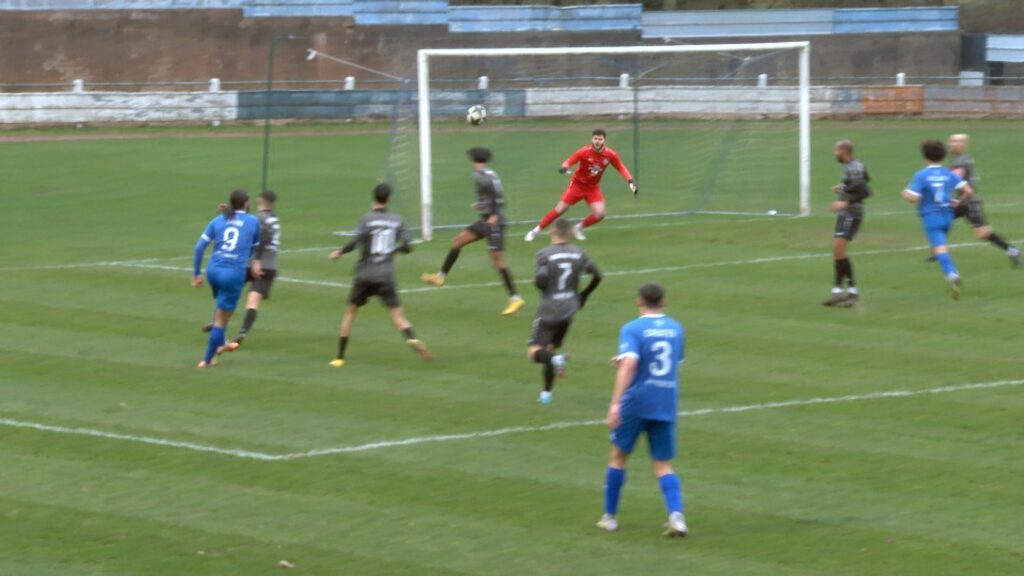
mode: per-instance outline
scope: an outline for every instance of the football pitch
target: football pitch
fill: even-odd
[[[465,248],[444,289],[419,284],[419,273],[436,271],[456,230],[444,229],[397,262],[405,312],[437,358],[426,364],[408,350],[380,305],[372,302],[357,317],[344,369],[329,368],[355,259],[327,259],[369,205],[369,191],[382,172],[415,168],[414,151],[387,160],[394,136],[374,125],[274,127],[270,172],[283,229],[280,276],[243,349],[198,372],[212,305],[208,288],[190,289],[191,253],[197,237],[232,188],[259,189],[262,134],[258,128],[25,131],[0,135],[4,241],[0,266],[0,575],[253,575],[278,573],[283,559],[300,575],[536,574],[857,575],[1021,574],[1024,570],[1024,543],[1020,536],[1024,466],[1023,272],[958,220],[952,234],[953,256],[964,278],[964,297],[954,303],[936,264],[928,264],[919,219],[898,193],[920,166],[919,141],[968,131],[991,224],[1010,241],[1024,241],[1019,137],[1024,121],[918,121],[815,122],[812,137],[813,214],[805,219],[741,213],[796,210],[795,127],[769,122],[718,129],[671,123],[642,132],[640,195],[635,205],[619,175],[609,171],[602,184],[611,215],[707,210],[690,215],[610,219],[593,228],[584,247],[607,275],[569,332],[569,377],[556,383],[554,404],[539,406],[540,367],[524,357],[537,296],[532,284],[533,255],[548,239],[523,244],[524,224],[509,230],[507,260],[529,305],[516,317],[499,316],[506,298],[481,242]],[[649,279],[667,286],[670,313],[687,327],[687,361],[682,370],[678,460],[691,536],[681,542],[660,537],[665,511],[642,445],[633,456],[615,534],[597,530],[608,445],[605,425],[618,327],[635,316],[634,291]],[[436,221],[452,225],[472,220],[470,167],[462,152],[477,142],[494,148],[494,168],[504,176],[513,219],[537,219],[554,204],[566,181],[555,172],[560,161],[588,141],[590,123],[564,123],[504,132],[500,126],[442,131],[435,137]],[[855,309],[823,308],[832,280],[830,190],[841,174],[830,147],[839,138],[852,138],[873,180],[865,222],[850,251],[863,302]],[[608,143],[632,163],[626,130],[610,124]],[[395,207],[417,225],[418,198],[405,187]]]

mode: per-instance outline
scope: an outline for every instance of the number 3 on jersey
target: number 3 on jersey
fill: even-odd
[[[672,368],[672,362],[673,352],[671,342],[664,340],[660,340],[654,342],[651,346],[651,351],[654,355],[654,361],[649,363],[648,368],[651,375],[657,377],[662,377],[668,374]]]

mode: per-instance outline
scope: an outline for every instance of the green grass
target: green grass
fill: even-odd
[[[147,139],[0,143],[4,241],[0,246],[0,418],[276,454],[408,438],[601,419],[606,409],[617,328],[634,315],[633,292],[643,280],[660,279],[669,290],[670,309],[689,329],[681,406],[687,410],[1019,379],[1023,273],[992,247],[972,244],[953,251],[966,283],[964,300],[953,304],[936,266],[923,263],[921,227],[897,193],[919,166],[917,142],[961,130],[971,132],[990,219],[1007,238],[1024,239],[1016,148],[1021,122],[817,122],[814,132],[814,215],[803,219],[714,216],[607,221],[594,229],[585,248],[609,275],[574,325],[566,345],[574,361],[551,406],[536,405],[540,370],[524,358],[535,295],[527,282],[536,248],[518,241],[526,226],[511,229],[508,259],[531,305],[518,318],[499,317],[505,297],[498,286],[458,289],[458,285],[497,282],[482,245],[467,247],[446,289],[404,293],[406,312],[438,358],[426,365],[409,352],[376,303],[359,314],[344,370],[329,370],[346,291],[337,287],[278,282],[244,349],[205,373],[194,370],[205,341],[198,327],[210,317],[210,293],[188,288],[188,271],[90,264],[155,258],[149,264],[186,268],[195,239],[228,189],[259,186],[260,131],[243,129],[235,138],[204,138],[208,130],[142,131]],[[287,461],[261,461],[113,439],[0,425],[0,575],[253,575],[278,573],[282,558],[296,564],[295,574],[530,574],[861,575],[1020,574],[1024,551],[1019,534],[1024,447],[1021,386],[948,392],[681,418],[679,460],[692,538],[668,542],[659,537],[664,511],[642,448],[635,456],[616,534],[598,532],[607,430],[597,425],[390,447]],[[795,210],[794,132],[784,123],[708,125],[679,123],[653,127],[642,134],[641,201],[634,206],[614,173],[605,179],[611,214],[705,209]],[[330,264],[325,255],[368,205],[368,191],[386,163],[388,133],[365,126],[309,128],[275,127],[270,181],[281,197],[285,277],[332,283],[349,282],[352,261]],[[553,203],[565,182],[554,172],[562,158],[586,140],[587,128],[543,124],[524,130],[451,131],[436,138],[437,221],[456,224],[470,218],[466,147],[479,141],[491,146],[509,192],[513,218],[536,218]],[[865,298],[861,310],[828,310],[818,305],[831,284],[829,189],[839,174],[829,144],[843,136],[855,140],[876,190],[852,260]],[[399,285],[417,289],[419,272],[437,269],[453,230],[399,260]],[[630,159],[629,131],[611,125],[611,144]],[[397,203],[413,222],[419,206],[406,188]],[[957,223],[952,242],[975,243],[968,227]]]

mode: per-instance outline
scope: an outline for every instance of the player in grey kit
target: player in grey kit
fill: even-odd
[[[973,159],[968,152],[969,136],[965,134],[954,134],[949,137],[949,149],[954,159],[949,169],[968,182],[974,191],[968,198],[967,202],[958,204],[954,209],[955,218],[964,218],[972,225],[976,238],[983,240],[987,240],[1007,254],[1014,267],[1019,267],[1021,251],[1018,247],[1011,245],[988,225],[983,210],[981,197],[977,195],[977,176]],[[934,261],[936,257],[932,256],[926,260]]]
[[[237,350],[247,336],[255,321],[261,301],[270,298],[272,284],[277,274],[277,259],[280,246],[281,229],[279,220],[274,210],[277,198],[276,194],[270,190],[265,190],[257,199],[258,212],[256,216],[260,224],[260,244],[254,249],[251,259],[260,262],[262,271],[259,277],[254,277],[251,267],[247,271],[246,280],[250,285],[243,324],[237,336],[220,348],[219,352],[229,352]],[[205,325],[203,329],[208,332],[212,327],[213,323]],[[222,203],[218,208],[223,211],[228,207]]]
[[[466,152],[474,166],[475,203],[471,206],[480,213],[480,219],[466,228],[455,238],[439,272],[421,274],[421,281],[439,287],[444,286],[448,274],[458,258],[463,247],[471,243],[486,238],[493,263],[502,279],[509,296],[503,315],[512,315],[524,306],[525,302],[518,293],[510,272],[506,265],[503,257],[506,225],[504,212],[506,203],[501,181],[497,174],[486,165],[492,157],[490,149],[475,146]]]
[[[555,375],[563,376],[567,363],[565,355],[558,353],[576,312],[584,306],[591,293],[596,289],[602,278],[601,272],[582,249],[569,243],[573,228],[567,219],[561,218],[555,221],[551,234],[551,244],[538,252],[535,270],[535,284],[541,292],[541,299],[534,322],[528,350],[528,358],[544,366],[544,387],[539,398],[540,403],[547,404],[552,401],[552,388]],[[582,292],[578,291],[581,276],[585,273],[592,275],[590,282]]]
[[[850,140],[841,140],[835,144],[834,154],[838,162],[843,164],[843,175],[841,183],[832,188],[839,198],[832,203],[832,210],[837,216],[833,240],[833,250],[835,273],[832,295],[821,304],[831,306],[851,307],[859,300],[859,291],[855,283],[853,271],[847,252],[848,245],[856,236],[864,217],[864,200],[872,194],[868,185],[870,178],[863,164],[854,158],[854,146]],[[847,285],[844,290],[844,279]]]
[[[371,297],[378,296],[390,310],[391,319],[397,328],[402,331],[408,345],[425,360],[430,360],[430,352],[422,341],[416,338],[411,324],[405,317],[399,301],[395,279],[394,255],[398,252],[409,253],[411,249],[401,217],[386,211],[392,189],[388,184],[378,184],[373,191],[373,209],[361,217],[353,240],[340,249],[333,251],[330,255],[330,260],[337,260],[344,255],[361,247],[360,257],[355,267],[355,277],[348,303],[340,328],[338,356],[328,364],[339,369],[345,365],[345,354],[353,321],[358,309],[367,303]]]

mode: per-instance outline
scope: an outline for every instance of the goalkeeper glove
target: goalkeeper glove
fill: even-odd
[[[635,181],[631,179],[627,182],[634,196],[637,196],[638,192],[638,187],[635,182]]]
[[[558,171],[559,171],[560,174],[565,174],[569,172],[569,168],[568,168],[564,166],[560,166]]]

